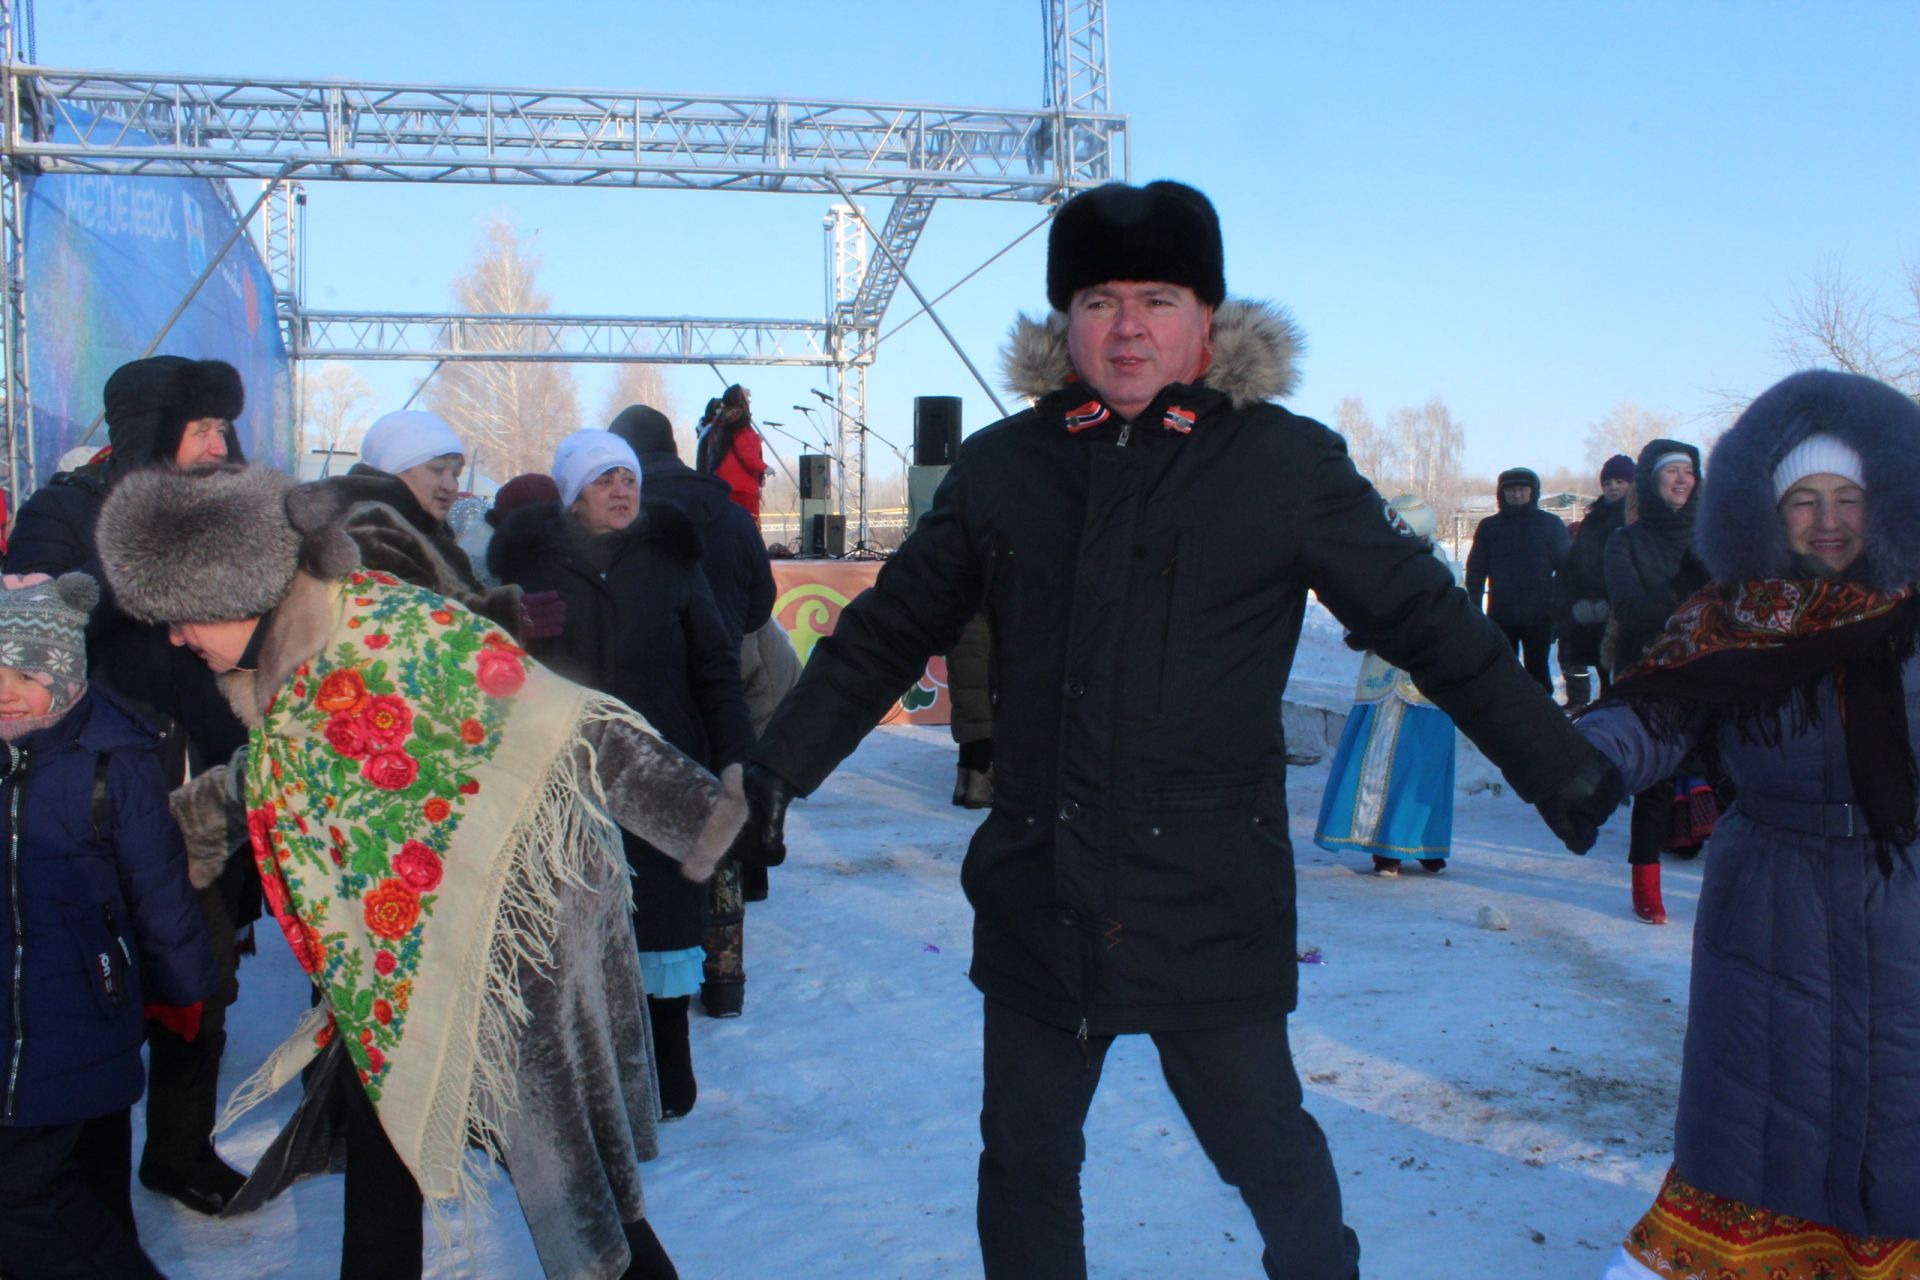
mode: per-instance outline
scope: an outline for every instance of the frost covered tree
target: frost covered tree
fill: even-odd
[[[1656,438],[1676,436],[1679,430],[1677,420],[1671,415],[1649,411],[1631,399],[1621,401],[1605,416],[1589,425],[1584,439],[1585,459],[1595,470],[1616,453],[1636,458],[1643,447]]]
[[[433,407],[468,444],[470,465],[502,480],[530,471],[547,471],[556,442],[581,424],[572,369],[560,363],[465,361],[446,363],[428,392]],[[506,315],[534,315],[551,311],[550,299],[536,287],[539,260],[510,221],[498,218],[485,224],[473,262],[453,286],[455,308],[463,312]],[[537,326],[480,323],[464,325],[460,338],[465,346],[479,350],[529,352],[539,350],[544,337]]]
[[[1455,420],[1442,398],[1436,395],[1421,407],[1397,409],[1389,419],[1390,448],[1395,464],[1394,484],[1382,493],[1410,491],[1424,498],[1437,515],[1443,527],[1450,523],[1463,497],[1462,457],[1465,437],[1464,426]]]

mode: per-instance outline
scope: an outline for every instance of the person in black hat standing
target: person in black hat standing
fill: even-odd
[[[1168,1083],[1221,1177],[1240,1191],[1264,1240],[1266,1273],[1298,1280],[1349,1280],[1359,1259],[1326,1140],[1303,1104],[1287,1036],[1297,985],[1295,894],[1278,715],[1309,588],[1368,647],[1408,673],[1574,844],[1586,843],[1619,797],[1619,781],[1513,659],[1507,644],[1420,540],[1398,530],[1383,499],[1354,468],[1338,435],[1269,401],[1293,388],[1298,333],[1283,311],[1227,298],[1219,222],[1203,194],[1176,182],[1102,186],[1062,205],[1051,227],[1047,286],[1053,314],[1017,325],[1007,369],[1032,408],[971,435],[914,533],[820,643],[748,766],[751,819],[737,852],[774,862],[785,855],[781,822],[788,797],[810,793],[876,722],[931,654],[946,652],[983,602],[996,639],[995,804],[970,845],[961,880],[976,913],[971,978],[985,996],[978,1228],[988,1278],[1086,1275],[1080,1195],[1084,1119],[1115,1035],[1151,1034]]]
[[[88,675],[138,710],[162,736],[161,755],[170,783],[228,761],[247,734],[204,665],[170,642],[166,627],[134,620],[119,607],[100,565],[94,529],[110,490],[131,474],[151,468],[190,469],[243,460],[233,423],[245,406],[244,388],[238,370],[226,362],[168,355],[137,360],[117,368],[104,386],[103,401],[110,448],[106,458],[58,475],[23,506],[6,562],[11,574],[86,572],[103,586],[87,626]],[[148,1022],[149,1068],[146,1141],[138,1172],[144,1185],[201,1213],[218,1213],[245,1179],[217,1155],[212,1139],[226,1009],[237,997],[235,931],[260,915],[258,879],[250,858],[235,858],[216,882],[200,892],[200,905],[222,980],[206,1002],[198,1035],[189,1041],[158,1021]]]

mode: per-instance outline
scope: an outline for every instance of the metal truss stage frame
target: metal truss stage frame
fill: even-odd
[[[0,233],[5,246],[5,444],[10,479],[16,490],[32,412],[22,179],[44,172],[264,180],[259,234],[289,352],[296,361],[319,359],[697,363],[822,366],[832,381],[842,491],[866,537],[866,382],[883,316],[904,283],[937,325],[938,313],[908,275],[907,264],[939,199],[990,200],[1054,207],[1074,192],[1128,175],[1128,120],[1108,110],[1107,0],[1041,0],[1046,68],[1042,107],[1007,109],[755,97],[147,75],[38,66],[15,56],[24,0],[0,0]],[[469,183],[831,195],[838,199],[825,223],[829,293],[823,320],[319,311],[305,308],[298,245],[306,181]],[[892,203],[877,228],[856,202],[881,197]],[[992,398],[993,392],[955,341],[955,350]]]

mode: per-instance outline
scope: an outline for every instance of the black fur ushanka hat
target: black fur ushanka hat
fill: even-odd
[[[111,374],[103,390],[104,414],[119,471],[127,471],[155,461],[172,461],[186,423],[203,418],[219,418],[231,423],[244,411],[245,396],[242,378],[234,366],[222,360],[195,360],[167,354],[129,362]]]
[[[1205,305],[1218,308],[1226,296],[1223,249],[1218,215],[1205,195],[1188,185],[1164,180],[1137,187],[1111,182],[1071,198],[1055,214],[1048,242],[1047,293],[1051,306],[1064,313],[1078,290],[1113,281],[1165,282],[1189,287]]]

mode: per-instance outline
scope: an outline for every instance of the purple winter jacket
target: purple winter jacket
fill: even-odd
[[[1819,825],[1842,831],[1846,811],[1805,806],[1850,804],[1854,798],[1832,679],[1820,691],[1821,716],[1802,733],[1783,725],[1780,743],[1765,747],[1724,729],[1715,744],[1742,797],[1718,823],[1707,849],[1693,944],[1690,1004],[1675,1134],[1675,1165],[1681,1177],[1708,1192],[1857,1233],[1920,1239],[1920,880],[1911,857],[1896,856],[1892,877],[1882,876],[1871,837],[1792,830]],[[1578,727],[1619,769],[1630,794],[1674,773],[1690,741],[1654,738],[1631,709],[1615,703],[1583,716]],[[1920,657],[1903,667],[1910,738],[1920,752]]]

